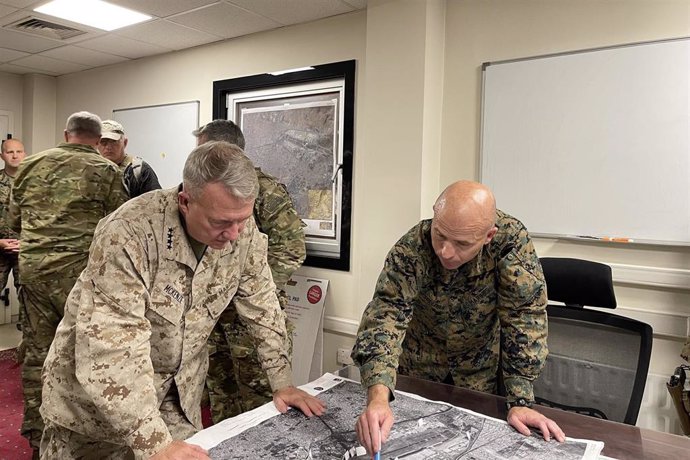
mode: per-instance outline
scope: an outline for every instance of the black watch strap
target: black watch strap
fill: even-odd
[[[533,401],[530,401],[524,398],[518,398],[517,400],[511,401],[507,401],[506,404],[506,409],[509,410],[513,407],[524,407],[531,408],[533,405]]]

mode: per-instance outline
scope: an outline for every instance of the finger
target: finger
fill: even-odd
[[[304,415],[308,417],[312,417],[314,414],[311,409],[307,400],[303,399],[301,399],[297,402],[296,406],[302,411]]]
[[[361,438],[362,444],[370,455],[374,453],[370,430],[368,417],[366,413],[360,417],[361,427]]]
[[[550,437],[551,435],[547,422],[548,419],[544,418],[537,423],[538,430],[539,429],[540,430],[545,441],[550,441]]]
[[[308,404],[311,410],[315,415],[320,416],[324,414],[325,408],[319,399],[313,397],[309,397],[307,400],[307,404]]]
[[[565,435],[564,433],[555,421],[549,419],[547,423],[548,423],[550,430],[554,437],[558,442],[564,442],[565,440]]]
[[[383,443],[387,442],[389,435],[393,425],[394,421],[393,417],[387,417],[383,420],[383,424],[381,426],[381,431],[382,441]]]
[[[531,433],[528,427],[520,420],[516,417],[511,417],[509,420],[510,425],[511,425],[520,433],[528,437]]]
[[[274,395],[274,404],[279,412],[283,413],[287,412],[288,408],[287,404],[279,397],[275,397]]]

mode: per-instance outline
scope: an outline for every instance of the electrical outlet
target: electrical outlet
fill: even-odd
[[[353,365],[354,363],[350,357],[351,351],[350,349],[343,348],[339,348],[337,351],[336,363],[342,365]]]

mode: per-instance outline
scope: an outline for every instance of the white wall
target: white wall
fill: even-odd
[[[0,72],[0,111],[8,112],[12,113],[13,127],[12,137],[21,139],[22,133],[22,122],[21,118],[22,110],[22,77],[18,75]]]

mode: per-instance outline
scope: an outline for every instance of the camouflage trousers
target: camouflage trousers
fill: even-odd
[[[46,420],[40,447],[40,460],[135,460],[135,454],[129,446],[93,439]],[[184,440],[192,436],[197,431],[184,414],[177,400],[175,401],[164,401],[159,409],[160,413],[174,440]]]
[[[0,289],[4,289],[7,284],[10,272],[13,272],[14,285],[18,293],[19,290],[18,261],[18,255],[16,254],[0,253]]]
[[[43,427],[43,421],[39,412],[42,391],[41,372],[58,325],[64,315],[64,306],[68,295],[75,283],[77,278],[65,278],[60,280],[43,282],[32,284],[22,284],[20,290],[20,301],[23,311],[21,315],[22,339],[25,350],[22,371],[22,379],[24,398],[24,418],[21,430],[21,434],[29,440],[32,448],[39,449]]]
[[[6,287],[8,282],[10,271],[13,275],[13,283],[21,303],[21,297],[19,297],[19,293],[20,287],[19,282],[18,259],[18,255],[16,254],[0,253],[0,290],[4,290]],[[24,346],[21,342],[18,347],[18,362],[22,362],[24,355]],[[21,326],[23,310],[20,305],[19,314],[19,328]]]
[[[217,423],[225,419],[256,408],[272,400],[272,391],[266,374],[262,367],[252,338],[247,328],[240,319],[234,306],[230,305],[222,314],[209,338],[209,369],[206,381],[213,423]],[[292,337],[293,327],[290,322],[286,321],[289,341],[288,354],[291,360],[292,350]]]

